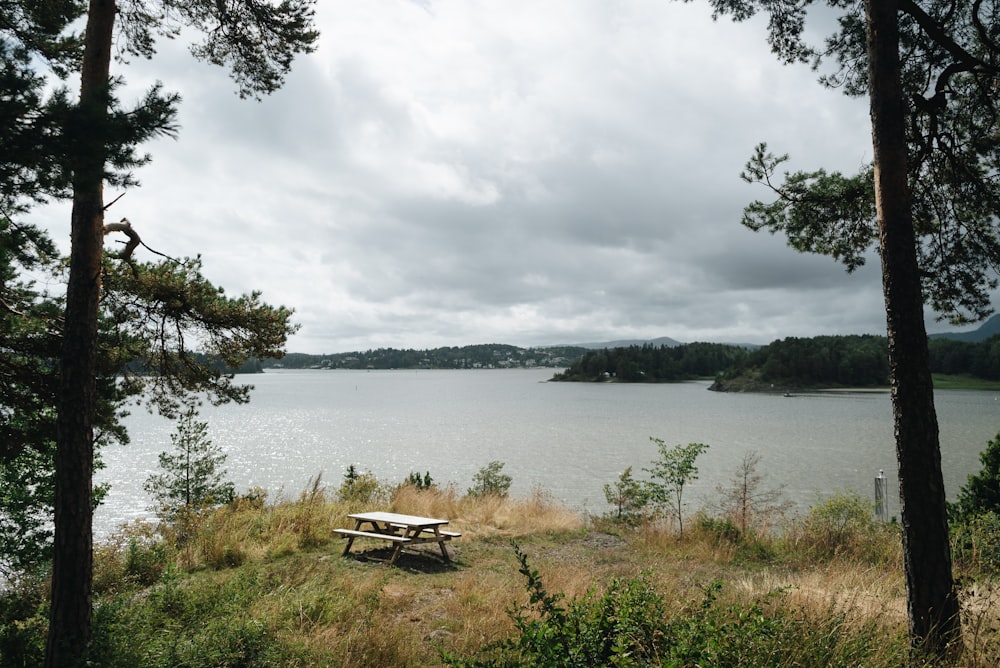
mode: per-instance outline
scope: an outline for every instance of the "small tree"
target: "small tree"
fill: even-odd
[[[477,472],[473,478],[473,486],[466,491],[469,496],[478,497],[486,496],[507,497],[512,481],[512,477],[506,474],[500,473],[505,463],[494,460]]]
[[[344,478],[338,491],[338,498],[344,502],[365,504],[373,502],[382,496],[384,491],[374,473],[369,470],[361,473],[354,464],[350,464],[344,474]]]
[[[756,471],[762,457],[756,451],[749,451],[744,456],[728,486],[718,485],[717,490],[720,496],[720,508],[725,517],[733,521],[741,532],[757,528],[766,529],[768,524],[766,517],[783,513],[792,507],[792,503],[783,498],[783,485],[776,488],[763,488],[764,476]],[[761,517],[765,518],[763,522],[758,521]]]
[[[407,478],[403,484],[412,486],[419,490],[426,490],[431,489],[435,485],[429,471],[425,471],[424,475],[422,476],[417,472],[414,471],[409,473]]]
[[[953,518],[960,519],[967,519],[989,512],[1000,513],[1000,432],[993,440],[989,441],[985,450],[980,453],[979,457],[982,468],[978,473],[969,475],[966,484],[960,489],[957,502],[949,506],[949,511]]]
[[[208,437],[208,423],[196,420],[198,415],[196,407],[191,404],[179,417],[176,432],[170,436],[174,449],[174,455],[163,451],[159,456],[159,464],[164,473],[150,475],[144,484],[144,489],[156,499],[159,516],[170,521],[176,518],[179,512],[229,502],[234,496],[234,483],[225,480],[226,471],[221,468],[227,456]]]
[[[621,474],[614,484],[604,484],[604,492],[607,502],[614,507],[612,518],[614,521],[629,524],[635,523],[642,518],[644,510],[650,502],[650,491],[647,484],[632,477],[632,467],[628,467]]]
[[[690,443],[686,445],[678,445],[668,448],[661,438],[649,437],[657,446],[661,457],[649,468],[644,468],[654,479],[648,483],[652,502],[662,506],[669,506],[670,514],[678,521],[679,535],[683,537],[683,492],[686,485],[698,478],[698,471],[694,461],[710,446],[700,443]]]

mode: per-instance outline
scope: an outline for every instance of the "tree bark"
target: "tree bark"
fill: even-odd
[[[902,95],[897,0],[866,0],[870,98],[875,172],[875,188],[887,329],[891,391],[899,477],[904,560],[910,637],[915,649],[936,653],[947,651],[960,637],[959,607],[952,574],[945,493],[942,475],[938,427],[935,409],[922,297],[908,179],[905,125],[906,112]]]
[[[115,0],[90,0],[77,117],[69,131],[76,144],[71,159],[73,167],[73,203],[71,223],[71,248],[62,355],[56,460],[55,530],[50,621],[45,667],[83,666],[91,638],[92,616],[92,511],[93,429],[95,416],[98,307],[101,285],[101,266],[103,247],[103,178],[106,160],[106,132],[109,107],[109,79],[113,29],[116,11]]]

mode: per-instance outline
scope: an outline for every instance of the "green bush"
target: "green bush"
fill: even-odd
[[[491,496],[506,497],[512,484],[512,477],[501,472],[505,464],[499,461],[494,460],[477,472],[473,478],[473,486],[467,490],[467,494],[474,497]]]
[[[977,515],[965,517],[963,520],[953,523],[951,529],[952,556],[958,566],[967,571],[986,574],[1000,574],[1000,515],[990,510]]]
[[[683,492],[687,484],[696,481],[699,475],[695,461],[710,446],[700,443],[679,444],[669,448],[663,439],[650,436],[650,440],[656,444],[660,458],[652,462],[652,466],[643,469],[652,476],[652,480],[646,483],[650,500],[662,508],[667,508],[669,513],[678,523],[679,536],[683,536],[684,528],[684,510]]]
[[[376,477],[370,470],[360,474],[353,464],[348,466],[342,483],[338,491],[338,498],[342,501],[357,504],[370,504],[380,499],[383,495],[383,489]]]
[[[957,500],[954,504],[949,504],[949,513],[953,519],[969,518],[989,512],[994,513],[1000,512],[1000,433],[988,443],[985,450],[980,453],[979,457],[982,468],[978,473],[969,475],[966,484],[960,489]]]
[[[874,523],[872,505],[854,492],[844,492],[833,496],[811,509],[801,526],[804,530],[803,539],[817,556],[832,556],[841,552],[850,547],[858,536],[871,530]]]
[[[418,472],[410,472],[403,484],[412,486],[420,490],[424,490],[431,489],[435,484],[428,470],[422,477]]]
[[[519,634],[512,638],[489,645],[480,652],[478,657],[467,659],[446,655],[442,657],[446,665],[473,668],[512,666],[580,667],[648,665],[657,655],[662,632],[661,627],[669,606],[645,578],[612,580],[603,594],[592,591],[564,607],[560,605],[561,596],[549,594],[544,587],[538,572],[529,566],[526,555],[515,545],[514,549],[520,565],[519,571],[525,578],[530,603],[516,607],[509,613]]]
[[[725,543],[736,545],[740,543],[742,538],[742,533],[739,528],[728,518],[720,519],[705,515],[698,515],[697,530],[704,535],[710,536],[713,543],[717,545]]]
[[[38,577],[20,576],[12,582],[7,582],[0,594],[0,666],[43,666],[45,652],[45,645],[48,629],[48,609],[47,605],[48,593],[45,582],[40,573]]]
[[[125,561],[125,575],[129,581],[141,586],[148,586],[159,581],[170,560],[170,548],[164,541],[146,540],[133,536],[129,541]]]
[[[842,611],[831,610],[817,618],[810,618],[804,610],[784,606],[784,591],[775,591],[758,601],[721,605],[718,600],[723,584],[717,581],[706,587],[701,602],[691,606],[674,600],[668,602],[645,577],[612,580],[602,594],[595,591],[563,604],[561,596],[545,590],[538,573],[529,567],[526,556],[515,546],[521,574],[525,577],[529,601],[509,612],[517,630],[513,637],[488,645],[469,659],[441,653],[444,664],[461,668],[511,668],[517,666],[543,666],[547,668],[567,668],[665,666],[815,666],[908,665],[909,647],[904,634],[886,638],[876,623],[850,623]]]
[[[251,604],[266,586],[266,580],[259,572],[249,571],[223,582],[195,587],[184,585],[175,570],[167,570],[156,587],[140,602],[127,594],[106,600],[95,608],[93,648],[90,659],[92,664],[108,668],[170,668],[181,666],[196,668],[233,667],[247,668],[304,665],[301,650],[286,645],[267,620],[253,615]]]
[[[647,484],[632,477],[632,467],[628,467],[622,473],[614,484],[604,484],[604,492],[606,500],[614,509],[604,515],[604,519],[617,523],[632,525],[640,523],[646,517],[646,510],[650,501],[650,492]]]

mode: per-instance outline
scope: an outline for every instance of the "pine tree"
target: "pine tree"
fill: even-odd
[[[157,511],[164,520],[173,521],[182,511],[195,510],[228,502],[234,497],[234,485],[225,478],[227,472],[223,468],[227,455],[208,437],[209,423],[197,419],[198,415],[196,406],[189,406],[179,418],[175,433],[170,436],[174,454],[163,452],[159,454],[159,465],[162,473],[150,475],[144,485],[145,491],[153,496],[157,504]]]

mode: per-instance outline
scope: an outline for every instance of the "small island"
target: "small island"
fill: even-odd
[[[889,387],[888,349],[885,337],[873,335],[845,335],[804,338],[788,337],[760,347],[705,343],[695,343],[672,346],[633,346],[589,351],[563,372],[555,375],[552,381],[649,383],[711,380],[710,390],[724,392],[753,392],[787,394],[828,389],[883,389]],[[930,363],[936,387],[990,389],[1000,386],[1000,337],[994,336],[981,341],[966,341],[934,337],[929,339]]]

